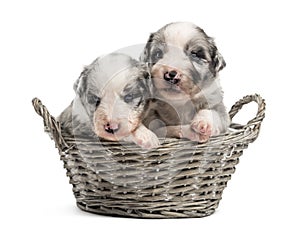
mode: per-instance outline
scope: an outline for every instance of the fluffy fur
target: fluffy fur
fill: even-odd
[[[210,136],[219,134],[226,131],[230,123],[229,118],[223,103],[223,95],[219,81],[218,72],[226,66],[225,62],[218,50],[212,38],[206,35],[202,29],[191,23],[183,22],[169,24],[163,27],[156,32],[151,34],[145,47],[140,59],[149,65],[154,88],[154,100],[151,111],[145,120],[145,124],[156,130],[156,133],[161,136],[188,138],[195,141],[204,142],[208,140]]]
[[[135,60],[126,55],[114,53],[97,59],[90,65],[85,68],[74,85],[76,96],[71,105],[60,115],[58,119],[62,125],[62,129],[70,134],[79,136],[84,135],[95,136],[113,141],[132,141],[144,148],[151,148],[159,146],[159,142],[155,134],[145,127],[141,122],[143,118],[147,113],[148,103],[148,99],[150,95],[151,82],[149,74],[146,67]]]

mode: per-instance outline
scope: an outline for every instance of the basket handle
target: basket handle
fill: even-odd
[[[64,151],[69,148],[69,146],[65,141],[62,135],[61,130],[60,123],[51,115],[50,114],[48,110],[37,97],[32,100],[32,104],[37,114],[41,116],[43,118],[44,124],[44,131],[48,133],[50,136],[55,142],[56,146],[59,150],[60,154],[63,154]]]
[[[233,118],[245,104],[247,104],[251,102],[256,102],[258,106],[258,110],[256,115],[257,116],[252,119],[245,125],[236,124],[232,123],[231,127],[238,129],[246,128],[250,128],[254,131],[258,131],[259,132],[261,124],[265,116],[265,107],[266,105],[264,100],[260,95],[256,94],[252,95],[249,95],[244,97],[238,101],[232,106],[230,112],[229,110],[229,115],[232,121]]]

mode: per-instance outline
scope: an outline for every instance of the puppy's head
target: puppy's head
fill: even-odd
[[[110,140],[116,141],[130,135],[140,124],[147,103],[147,99],[150,95],[150,75],[145,67],[138,62],[126,55],[114,53],[97,59],[90,65],[86,67],[79,78],[73,86],[80,100],[88,115],[93,127],[93,131],[100,137]]]
[[[191,23],[183,22],[176,23],[172,23],[165,26],[156,32],[151,34],[147,43],[141,56],[141,60],[148,63],[151,68],[151,73],[156,91],[159,95],[166,99],[179,100],[192,97],[215,79],[219,71],[225,67],[225,62],[218,50],[212,38],[208,37],[202,29]]]

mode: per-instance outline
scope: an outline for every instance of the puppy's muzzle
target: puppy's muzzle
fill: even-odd
[[[173,69],[166,69],[164,73],[164,80],[171,84],[175,84],[179,83],[181,79],[181,75],[177,70]]]
[[[104,130],[108,133],[112,134],[116,133],[119,129],[119,124],[114,122],[110,122],[108,123],[104,126]]]

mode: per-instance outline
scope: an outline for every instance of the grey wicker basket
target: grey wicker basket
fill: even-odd
[[[234,104],[229,112],[231,120],[244,105],[253,101],[258,104],[258,110],[256,116],[245,125],[232,124],[229,133],[213,137],[205,145],[183,139],[165,139],[160,148],[143,153],[139,147],[133,144],[105,141],[101,140],[101,147],[88,138],[69,136],[65,135],[59,124],[37,97],[32,101],[36,112],[43,118],[45,130],[55,142],[59,152],[60,158],[64,163],[79,208],[85,211],[94,213],[128,217],[151,218],[171,218],[202,217],[211,215],[218,206],[223,191],[235,170],[244,149],[258,137],[262,120],[264,119],[265,109],[265,102],[258,94],[246,96]]]

